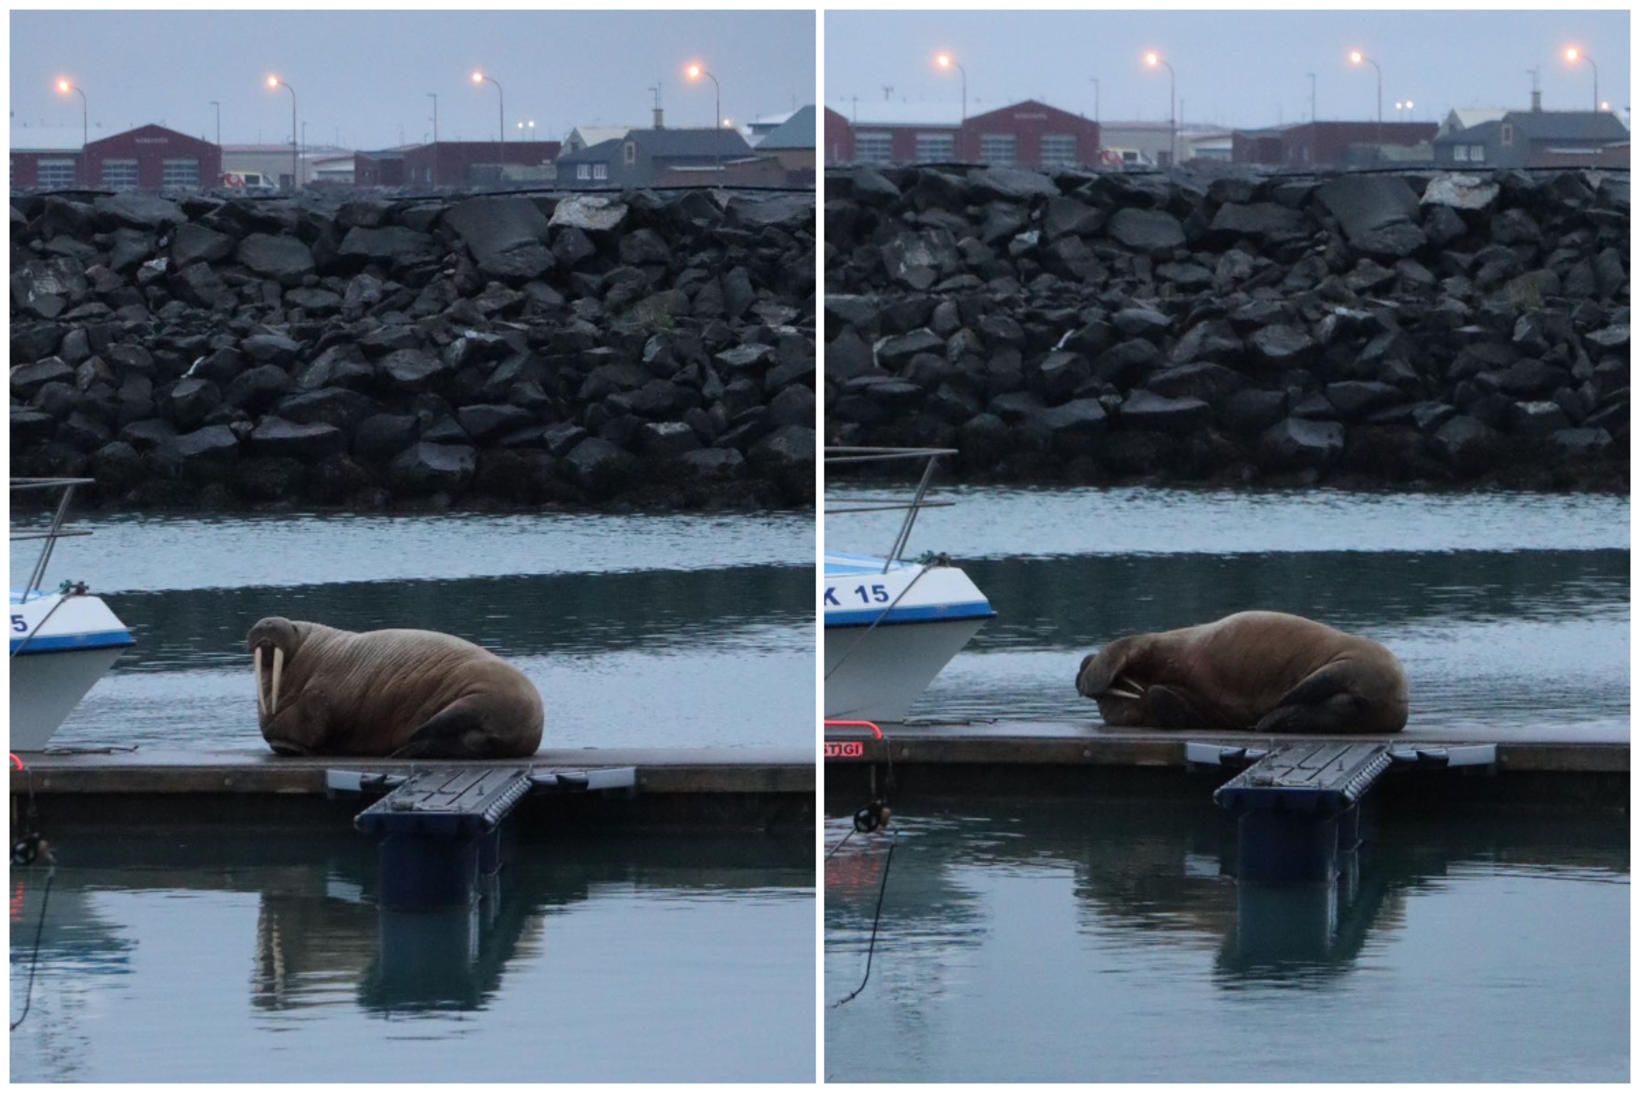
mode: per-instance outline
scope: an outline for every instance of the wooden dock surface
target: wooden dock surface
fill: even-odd
[[[1042,722],[883,725],[886,741],[879,742],[847,729],[828,733],[828,739],[864,739],[863,761],[891,759],[897,764],[1086,765],[1140,767],[1184,767],[1187,742],[1216,743],[1229,747],[1262,747],[1299,741],[1297,737],[1211,731],[1120,729],[1082,724]],[[1496,743],[1500,770],[1544,772],[1625,773],[1629,770],[1629,743],[1583,738],[1558,739],[1547,730],[1538,738],[1489,737],[1472,733],[1445,734],[1429,730],[1382,737],[1350,736],[1301,738],[1352,743],[1383,742],[1399,747],[1436,748],[1446,744]]]
[[[22,753],[27,772],[12,770],[11,787],[15,794],[31,789],[39,794],[244,794],[323,795],[325,770],[398,773],[435,766],[481,766],[576,770],[598,767],[636,767],[639,792],[675,794],[813,794],[816,784],[813,750],[797,747],[747,747],[743,748],[637,748],[545,750],[528,759],[465,762],[336,757],[284,757],[257,750],[199,751],[138,749],[130,752]]]

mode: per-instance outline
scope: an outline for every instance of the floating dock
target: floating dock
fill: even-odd
[[[534,818],[551,817],[554,830],[571,830],[584,825],[625,828],[745,828],[787,831],[814,826],[816,779],[813,749],[804,747],[548,749],[528,759],[457,762],[331,757],[283,757],[259,750],[209,751],[157,750],[21,753],[25,769],[10,774],[14,807],[25,807],[31,794],[42,825],[115,822],[220,825],[226,823],[325,824],[345,833],[362,806],[358,794],[338,793],[327,787],[327,772],[407,776],[432,768],[515,769],[525,765],[536,773],[592,771],[607,768],[634,768],[632,792],[533,796],[518,807],[526,830]]]
[[[1477,744],[1495,744],[1496,762],[1487,768],[1447,773],[1436,787],[1419,771],[1386,782],[1385,793],[1425,803],[1578,804],[1627,809],[1629,797],[1629,743],[1566,735],[1562,740],[1546,729],[1539,738],[1444,732],[1426,727],[1388,737],[1296,737],[1208,731],[1117,729],[1087,723],[882,724],[883,740],[852,730],[828,731],[825,786],[828,812],[847,815],[865,798],[883,793],[887,781],[896,804],[920,796],[1004,795],[1049,796],[1090,794],[1205,798],[1227,777],[1223,771],[1207,771],[1188,761],[1188,744],[1207,744],[1229,749],[1266,749],[1303,742],[1380,743],[1396,748],[1435,749]]]

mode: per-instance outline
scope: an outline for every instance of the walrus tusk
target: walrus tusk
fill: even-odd
[[[1142,699],[1143,695],[1139,692],[1119,689],[1112,687],[1101,693],[1098,697],[1112,697],[1136,700]]]
[[[284,653],[281,647],[276,646],[273,653],[272,678],[269,700],[269,717],[276,716],[277,712]]]
[[[262,649],[258,646],[253,652],[253,664],[255,679],[257,704],[259,715],[264,714],[266,709],[264,691],[264,684],[262,658]]]

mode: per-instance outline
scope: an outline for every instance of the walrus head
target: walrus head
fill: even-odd
[[[1139,635],[1114,640],[1097,652],[1086,656],[1081,663],[1076,679],[1078,693],[1097,702],[1103,719],[1107,724],[1123,726],[1138,725],[1144,722],[1146,684],[1134,674],[1135,664],[1144,650]]]
[[[252,653],[258,706],[259,719],[264,727],[278,714],[285,665],[295,657],[304,640],[304,633],[296,623],[284,617],[266,617],[254,624],[247,636],[247,648]]]

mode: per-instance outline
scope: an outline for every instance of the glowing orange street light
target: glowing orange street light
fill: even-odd
[[[689,64],[685,71],[687,77],[692,81],[698,81],[703,77],[711,80],[714,85],[714,121],[715,127],[721,128],[723,124],[721,113],[721,88],[716,77],[701,64],[697,62]]]
[[[1382,140],[1382,71],[1377,62],[1364,54],[1361,50],[1357,49],[1349,52],[1349,59],[1351,63],[1358,66],[1364,63],[1373,65],[1376,75],[1376,117],[1378,129],[1375,139],[1381,146]]]
[[[78,93],[82,100],[82,148],[88,141],[88,111],[85,94],[79,86],[66,78],[59,78],[56,82],[56,88],[59,93],[66,94],[72,91]]]
[[[1598,92],[1598,70],[1593,59],[1577,47],[1573,46],[1566,49],[1564,55],[1566,60],[1570,63],[1575,64],[1580,60],[1587,62],[1591,68],[1594,83],[1593,90],[1593,99],[1597,112],[1601,107],[1601,102]]]
[[[1170,126],[1169,167],[1176,165],[1176,74],[1171,64],[1156,51],[1148,51],[1144,57],[1145,64],[1151,68],[1164,67],[1168,70],[1170,78],[1170,112],[1169,116]]]
[[[295,191],[298,185],[299,175],[299,149],[296,94],[291,86],[277,75],[271,74],[266,78],[266,85],[271,91],[282,86],[291,94],[292,117],[292,133],[291,138],[292,154],[291,192]]]
[[[475,86],[480,85],[486,81],[496,86],[498,94],[498,141],[504,144],[505,136],[504,111],[504,93],[501,85],[492,77],[480,70],[475,69],[471,75],[471,79]]]
[[[966,70],[950,53],[942,52],[935,56],[934,60],[937,66],[944,69],[955,68],[959,73],[961,84],[962,108],[961,120],[966,121]]]

